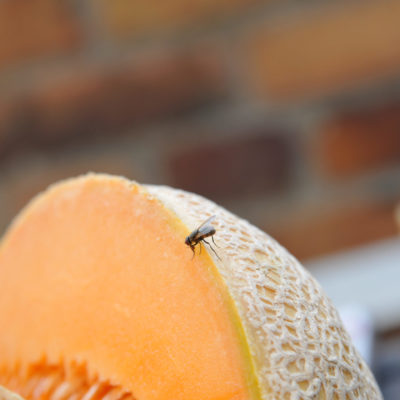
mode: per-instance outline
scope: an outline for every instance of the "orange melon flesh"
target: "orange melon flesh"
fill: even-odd
[[[17,394],[8,390],[1,386],[0,387],[0,400],[24,400]]]
[[[216,272],[214,263],[206,251],[192,259],[191,250],[183,243],[189,229],[170,211],[138,185],[123,180],[104,177],[72,180],[56,186],[33,201],[14,223],[0,246],[0,325],[1,329],[0,340],[0,376],[19,375],[13,385],[22,392],[28,376],[38,372],[41,378],[50,374],[46,368],[71,369],[73,365],[83,365],[90,382],[107,382],[137,399],[236,400],[260,398],[243,329],[225,284]]]

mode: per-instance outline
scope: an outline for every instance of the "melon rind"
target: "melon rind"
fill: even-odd
[[[262,231],[210,201],[198,195],[164,186],[146,185],[147,190],[178,216],[190,230],[198,226],[209,216],[216,215],[215,225],[217,232],[214,237],[220,261],[212,251],[208,251],[230,292],[244,329],[263,400],[321,399],[346,400],[352,399],[375,400],[382,399],[380,391],[370,370],[353,345],[349,336],[344,328],[337,311],[318,283],[287,250]]]
[[[209,216],[216,214],[215,226],[217,231],[214,237],[220,260],[212,252],[208,252],[231,297],[239,333],[243,334],[242,342],[248,363],[249,375],[255,377],[251,386],[262,400],[339,399],[347,400],[354,399],[378,400],[382,398],[375,380],[368,367],[355,349],[341,322],[336,310],[319,285],[292,255],[268,235],[214,203],[198,195],[163,186],[141,185],[143,196],[149,195],[160,201],[162,205],[177,216],[189,232],[198,226]],[[137,184],[124,178],[100,174],[90,174],[58,183],[50,188],[71,183],[76,179],[115,179],[127,185]],[[13,226],[22,223],[31,206],[41,200],[46,192],[35,198],[15,220]]]

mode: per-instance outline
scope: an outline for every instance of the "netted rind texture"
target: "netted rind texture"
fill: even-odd
[[[214,213],[217,217],[214,224],[216,228],[215,240],[220,261],[210,250],[209,252],[226,284],[235,303],[245,331],[258,378],[263,400],[283,400],[319,399],[346,400],[356,399],[371,400],[382,399],[379,389],[368,367],[353,346],[334,306],[323,292],[320,286],[292,255],[269,236],[255,227],[201,196],[166,187],[147,185],[148,191],[181,219],[189,227],[194,229]]]

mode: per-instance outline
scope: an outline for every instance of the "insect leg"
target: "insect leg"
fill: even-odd
[[[201,254],[202,247],[201,242],[200,240],[199,244],[200,248],[199,254]]]
[[[211,238],[215,246],[219,248],[218,244],[217,246],[213,238],[213,236],[211,236]]]
[[[213,248],[210,244],[211,243],[208,243],[204,238],[203,240],[211,249],[217,257],[220,261],[221,260],[220,258]]]
[[[195,251],[194,246],[190,245],[190,247],[193,253],[192,259],[192,261],[195,255]]]

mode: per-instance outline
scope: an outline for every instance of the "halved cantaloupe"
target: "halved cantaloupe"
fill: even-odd
[[[22,400],[22,398],[17,394],[8,390],[5,388],[1,386],[0,387],[0,400]]]
[[[352,345],[334,308],[314,280],[287,251],[261,231],[202,197],[166,187],[142,186],[122,178],[92,174],[55,185],[32,201],[14,222],[3,239],[0,249],[0,383],[28,398],[75,399],[202,400],[309,399],[380,399],[381,395],[369,370]],[[184,242],[186,236],[208,217],[215,214],[218,258],[204,248],[192,258],[192,252]]]

